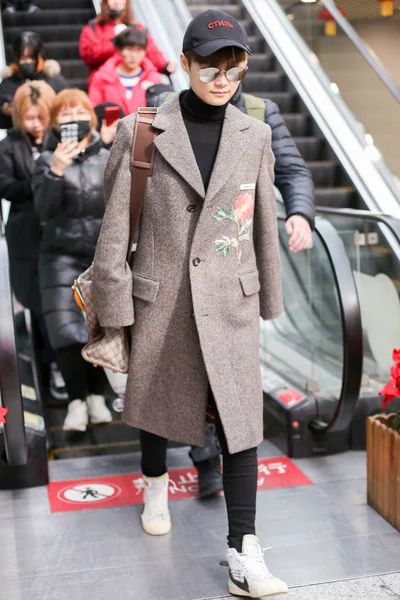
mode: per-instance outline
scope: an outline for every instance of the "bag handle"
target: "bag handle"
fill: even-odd
[[[152,173],[154,163],[155,149],[154,141],[156,134],[152,126],[155,117],[158,111],[156,107],[138,108],[135,125],[130,163],[131,175],[130,204],[130,235],[128,249],[127,261],[129,262],[142,210],[147,182]]]

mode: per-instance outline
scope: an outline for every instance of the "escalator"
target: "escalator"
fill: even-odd
[[[324,218],[318,220],[312,249],[297,255],[287,253],[287,238],[284,232],[285,217],[281,215],[279,221],[286,312],[277,322],[261,323],[260,354],[265,400],[265,435],[287,454],[294,457],[345,451],[349,448],[349,424],[356,409],[361,377],[362,349],[362,334],[359,309],[354,282],[343,244],[335,230]],[[113,406],[114,396],[110,393],[108,400],[115,419],[110,424],[89,427],[86,433],[63,432],[61,424],[65,414],[65,406],[52,404],[44,395],[35,370],[35,353],[27,351],[26,336],[33,347],[28,327],[20,327],[21,314],[15,316],[10,287],[3,307],[0,331],[0,366],[1,404],[9,408],[4,433],[0,438],[0,487],[11,488],[43,485],[47,479],[47,460],[132,452],[138,449],[138,431],[121,423],[120,407]],[[4,237],[0,241],[0,282],[8,280],[6,247]],[[4,366],[14,364],[5,381]],[[329,312],[320,310],[329,299]],[[25,391],[34,387],[34,397]]]
[[[278,104],[287,126],[312,175],[315,186],[315,201],[318,206],[359,209],[367,208],[364,199],[357,191],[351,179],[333,151],[308,109],[260,32],[246,8],[247,3],[240,0],[217,0],[213,2],[204,2],[204,0],[187,0],[186,4],[193,17],[207,9],[223,10],[241,22],[249,35],[249,44],[253,52],[249,59],[249,71],[243,83],[243,90],[258,97],[272,100]],[[288,2],[281,2],[284,6],[296,6],[302,3]],[[400,200],[400,189],[397,194]]]
[[[54,59],[60,64],[62,73],[66,79],[69,87],[76,87],[87,90],[87,83],[88,69],[79,57],[79,37],[83,27],[95,16],[92,0],[48,0],[38,0],[37,6],[41,8],[41,13],[30,14],[18,13],[11,15],[3,15],[2,20],[6,60],[9,65],[12,61],[12,44],[15,38],[23,31],[27,30],[36,32],[40,35],[43,42],[47,59]]]

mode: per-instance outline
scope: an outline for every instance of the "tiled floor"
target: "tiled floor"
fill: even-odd
[[[222,496],[206,502],[195,500],[176,501],[170,504],[174,531],[166,537],[152,538],[143,533],[140,526],[140,506],[66,513],[50,514],[45,488],[24,491],[0,492],[0,600],[7,600],[131,600],[195,600],[226,597],[227,569],[219,564],[224,554],[226,530],[225,506]],[[271,546],[266,555],[269,569],[295,587],[288,596],[293,600],[332,600],[336,599],[381,600],[400,597],[400,534],[365,504],[365,453],[348,453],[341,455],[293,461],[316,485],[260,492],[258,500],[258,532],[263,546]],[[139,471],[137,454],[113,457],[67,460],[51,463],[51,479],[58,480]],[[172,449],[169,454],[170,467],[190,465],[186,449]],[[260,456],[276,456],[281,454],[273,445],[264,442]]]

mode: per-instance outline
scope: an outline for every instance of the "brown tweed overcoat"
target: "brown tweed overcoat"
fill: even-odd
[[[106,210],[95,258],[92,292],[101,324],[105,327],[131,326],[132,344],[124,416],[128,424],[176,441],[200,446],[204,444],[205,410],[210,387],[216,403],[231,454],[259,445],[263,437],[262,393],[259,362],[259,317],[270,319],[278,317],[283,311],[277,222],[273,187],[274,159],[271,149],[271,132],[269,126],[246,115],[229,105],[226,111],[219,148],[210,183],[206,194],[180,110],[179,98],[175,97],[160,108],[154,122],[157,132],[154,171],[147,185],[138,241],[132,273],[126,261],[129,232],[130,157],[135,115],[121,120],[105,173]]]

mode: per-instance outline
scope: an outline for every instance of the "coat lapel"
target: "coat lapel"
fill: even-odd
[[[205,191],[202,179],[192,148],[188,134],[182,117],[178,94],[173,99],[163,104],[153,123],[154,128],[161,130],[154,141],[157,149],[163,157],[180,176],[204,199],[205,195]]]
[[[242,132],[249,128],[248,118],[237,109],[230,105],[228,105],[224,122],[218,151],[211,178],[206,194],[205,203],[210,202],[220,190],[230,177],[238,168],[241,162],[243,154],[248,147],[249,142],[246,135]]]

